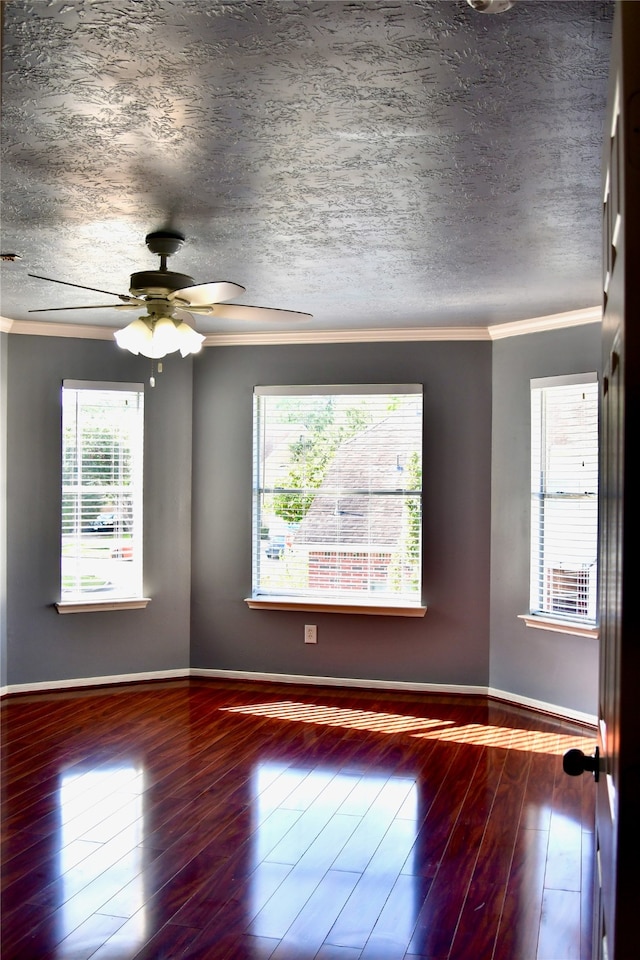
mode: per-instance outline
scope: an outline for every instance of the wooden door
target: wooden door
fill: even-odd
[[[597,781],[596,828],[597,852],[595,903],[594,957],[609,960],[636,960],[640,955],[640,754],[640,606],[638,569],[640,481],[635,439],[640,422],[640,3],[619,0],[616,4],[603,169],[603,235],[604,293],[601,424],[600,587],[599,775]]]

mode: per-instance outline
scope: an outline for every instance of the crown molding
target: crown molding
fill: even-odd
[[[569,312],[481,327],[388,328],[382,329],[293,331],[208,334],[204,342],[204,347],[221,346],[246,346],[297,345],[341,343],[464,341],[488,341],[599,322],[603,319],[601,305]],[[112,340],[116,328],[90,325],[53,323],[42,321],[14,321],[0,316],[0,332],[15,334],[85,339]]]
[[[204,346],[235,346],[344,343],[443,341],[485,341],[490,339],[487,327],[435,327],[433,328],[402,328],[339,330],[315,330],[302,333],[298,332],[280,331],[272,333],[255,332],[244,334],[210,334],[205,339]]]
[[[598,305],[574,311],[490,326],[487,329],[492,340],[533,333],[565,328],[598,322],[602,322],[602,306]]]
[[[90,325],[53,323],[44,321],[10,321],[6,321],[9,325],[8,332],[15,334],[84,339],[112,340],[116,328]]]

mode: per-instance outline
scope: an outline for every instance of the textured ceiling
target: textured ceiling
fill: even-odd
[[[483,326],[590,307],[600,302],[600,164],[613,3],[588,0],[520,0],[499,16],[477,13],[463,0],[338,2],[174,0],[6,0],[3,25],[2,250],[20,254],[22,261],[2,264],[2,317],[19,320],[124,326],[131,316],[109,310],[32,314],[34,308],[109,303],[111,298],[29,278],[27,272],[127,294],[130,273],[159,266],[144,244],[146,233],[172,226],[188,239],[168,265],[200,282],[228,279],[246,286],[241,302],[311,312],[314,318],[294,330],[336,330]],[[198,317],[197,326],[204,333],[278,330],[278,326]]]

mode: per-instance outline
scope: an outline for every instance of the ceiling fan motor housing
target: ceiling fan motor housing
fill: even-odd
[[[182,234],[171,231],[158,231],[146,235],[145,242],[150,251],[161,258],[161,265],[159,270],[142,271],[132,274],[130,280],[130,292],[133,296],[142,297],[165,297],[174,291],[194,284],[194,280],[191,276],[166,270],[166,259],[178,251],[186,241]]]
[[[135,297],[152,296],[164,297],[176,290],[194,285],[194,280],[191,276],[166,270],[151,270],[138,272],[131,275],[130,282],[130,293]]]
[[[146,245],[151,252],[157,255],[167,257],[173,255],[181,248],[185,241],[185,237],[180,233],[169,231],[158,231],[148,234],[145,238]]]

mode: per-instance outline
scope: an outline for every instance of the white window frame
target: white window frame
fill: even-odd
[[[531,380],[531,527],[530,550],[530,612],[522,617],[528,626],[597,637],[598,463],[598,408],[597,373],[588,373]],[[545,403],[550,392],[575,387],[589,385],[595,407],[595,430],[585,435],[585,455],[582,465],[585,470],[581,487],[578,482],[578,475],[564,477],[561,490],[556,484],[548,485],[547,474],[550,453],[549,440],[546,432]],[[545,518],[550,508],[561,509],[562,502],[583,506],[578,533],[573,544],[563,544],[561,549],[547,547],[553,535],[553,520]],[[563,527],[556,526],[556,538]]]
[[[427,608],[422,602],[419,589],[392,596],[389,589],[376,596],[371,582],[368,590],[338,590],[315,588],[309,583],[304,588],[286,589],[279,588],[265,589],[261,579],[260,567],[265,561],[261,554],[262,499],[265,494],[290,491],[272,489],[264,479],[262,399],[270,397],[362,396],[377,395],[419,395],[422,427],[422,400],[423,388],[421,384],[332,384],[326,385],[260,386],[254,387],[254,456],[252,550],[252,595],[245,600],[251,609],[295,610],[419,617],[424,616]],[[395,486],[393,490],[371,491],[377,494],[411,497],[419,503],[421,512],[422,490],[403,491]],[[338,563],[344,555],[339,540],[331,545],[333,563]],[[419,582],[422,578],[422,557],[418,556]],[[422,533],[421,522],[417,548],[421,553]],[[328,491],[325,496],[340,496],[340,492]],[[351,550],[357,565],[356,551]],[[356,491],[360,496],[366,491]]]
[[[139,383],[63,380],[61,394],[62,416],[62,460],[63,466],[61,511],[60,600],[55,604],[59,613],[72,613],[143,608],[150,599],[143,596],[143,567],[142,510],[143,479],[144,407],[144,385]],[[131,420],[132,442],[127,448],[127,470],[120,485],[110,480],[103,489],[100,484],[84,484],[82,478],[82,464],[87,461],[82,455],[82,437],[78,415],[86,401],[98,404],[104,394],[120,395],[133,412]],[[108,516],[104,531],[87,529],[92,517],[83,516],[83,499],[92,493],[96,499],[114,497],[116,516],[110,527]],[[67,451],[66,442],[69,430],[75,430],[73,449],[76,465],[71,482],[63,473]],[[96,590],[82,586],[82,581],[95,577]],[[89,536],[95,551],[96,557],[87,556]],[[112,422],[115,429],[121,429],[115,416]],[[126,492],[127,510],[122,509]],[[65,515],[71,502],[71,515]],[[119,515],[126,512],[126,520]]]

